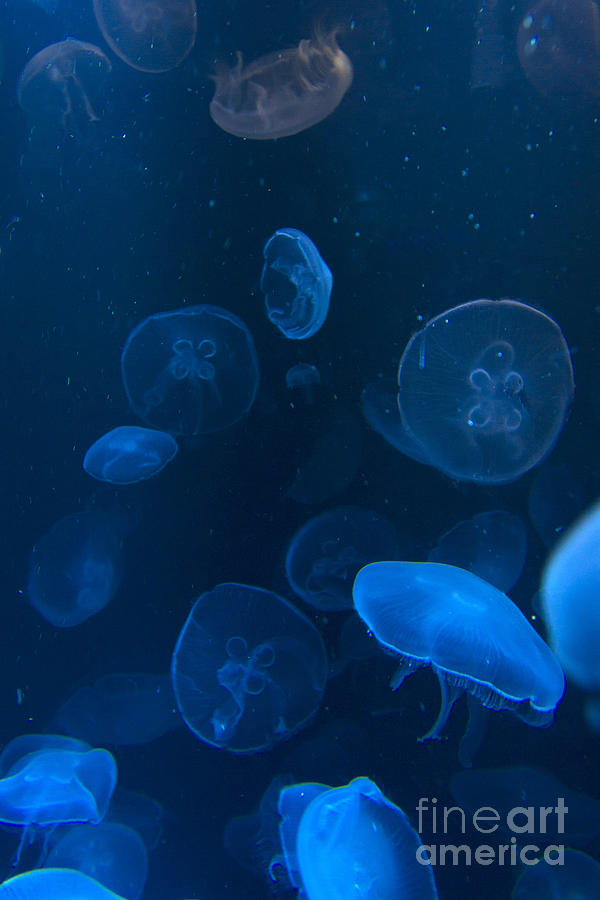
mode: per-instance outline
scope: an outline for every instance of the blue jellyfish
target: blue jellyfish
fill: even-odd
[[[503,593],[470,572],[451,566],[436,563],[376,562],[362,568],[355,579],[353,592],[355,608],[367,626],[386,650],[399,657],[399,665],[391,683],[392,690],[398,689],[406,678],[420,667],[430,665],[438,678],[442,695],[441,710],[433,726],[421,740],[439,737],[456,700],[465,692],[488,709],[511,711],[528,724],[543,728],[552,723],[555,709],[564,694],[564,675],[557,659],[515,604]],[[461,751],[461,761],[468,766],[473,750],[474,731],[467,731]],[[477,716],[478,707],[471,703],[472,715]]]
[[[79,624],[97,613],[106,606],[117,592],[121,579],[122,540],[130,527],[119,515],[101,511],[90,510],[65,517],[57,521],[46,535],[42,537],[34,547],[31,556],[27,589],[29,603],[51,624],[60,628],[68,628]]]
[[[313,242],[302,232],[294,228],[283,228],[277,230],[265,244],[263,254],[265,261],[261,277],[261,288],[265,296],[265,304],[268,318],[289,339],[300,340],[308,338],[317,333],[326,320],[333,281],[331,272],[321,257]]]
[[[90,748],[78,750],[56,748],[53,736],[49,737],[47,746],[43,746],[43,736],[36,736],[39,749],[28,752],[14,761],[0,780],[0,823],[23,827],[17,858],[32,829],[41,829],[66,823],[83,822],[99,823],[105,816],[117,779],[116,761],[107,750]],[[23,742],[20,747],[25,750],[27,743]]]
[[[308,900],[347,900],[366,897],[381,900],[436,900],[437,894],[431,866],[419,864],[418,857],[421,841],[404,812],[383,795],[377,786],[369,778],[359,777],[342,787],[334,788],[320,784],[297,784],[281,789],[278,809],[281,816],[280,837],[291,883]]]
[[[541,859],[535,865],[530,855],[528,865],[519,876],[511,895],[511,900],[597,900],[600,895],[600,863],[587,854],[576,850],[562,848],[562,852],[552,854],[549,859]]]
[[[134,426],[122,426],[113,429],[102,436],[89,448],[84,457],[83,468],[91,476],[97,480],[119,485],[129,485],[148,479],[159,473],[174,457],[178,450],[178,445],[171,435],[160,431]]]
[[[397,532],[394,525],[384,517],[372,511],[350,506],[331,509],[305,523],[292,538],[287,552],[285,565],[288,582],[295,594],[307,603],[321,610],[330,611],[352,609],[352,587],[356,573],[365,564],[384,558],[396,558],[399,549]]]
[[[121,367],[124,386],[131,409],[148,425],[176,435],[194,436],[222,430],[234,424],[248,412],[256,396],[259,380],[258,362],[252,337],[246,325],[233,313],[219,307],[204,305],[156,314],[142,321],[129,335],[121,355]]]
[[[411,441],[418,445],[430,464],[458,480],[501,484],[515,480],[542,460],[551,450],[562,428],[574,391],[574,381],[569,349],[558,324],[538,310],[514,300],[477,300],[444,312],[427,323],[424,328],[412,337],[403,354],[398,371],[398,403],[403,425]]]
[[[428,561],[453,565],[472,572],[504,592],[508,591],[516,584],[523,570],[527,551],[527,541],[525,525],[520,517],[502,510],[494,510],[476,515],[471,519],[459,523],[441,537],[428,556]]]
[[[317,629],[287,601],[275,594],[260,588],[237,584],[221,584],[198,598],[179,636],[172,659],[172,681],[179,710],[190,730],[206,743],[235,752],[251,752],[265,749],[299,731],[316,711],[323,693],[327,677],[328,664],[323,642]]]
[[[317,367],[311,364],[303,363],[299,363],[289,368],[285,377],[287,387],[295,391],[302,396],[305,402],[309,404],[314,402],[316,389],[321,383],[321,379],[319,371]]]
[[[124,900],[124,898],[114,893],[92,878],[78,871],[65,868],[49,868],[25,872],[11,878],[0,884],[0,900],[59,900],[69,900],[74,897],[78,900]]]
[[[44,869],[73,869],[83,873],[117,894],[132,900],[138,900],[142,893],[146,881],[148,869],[148,854],[143,841],[133,829],[120,823],[104,822],[97,824],[77,824],[59,833],[58,839],[53,845],[44,862]]]
[[[598,601],[600,586],[600,561],[598,550],[600,543],[600,503],[597,503],[572,525],[556,545],[547,562],[543,573],[541,587],[542,614],[549,630],[549,640],[569,679],[596,698],[600,699],[600,607]]]
[[[138,673],[114,673],[100,678],[93,685],[79,688],[60,708],[54,718],[55,727],[66,734],[73,735],[95,746],[115,746],[145,744],[178,727],[182,723],[176,709],[175,700],[169,676]]]

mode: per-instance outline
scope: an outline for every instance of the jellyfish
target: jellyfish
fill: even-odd
[[[439,681],[442,697],[440,712],[432,727],[420,740],[439,739],[456,700],[465,692],[486,709],[511,711],[526,723],[538,727],[546,727],[553,722],[555,709],[564,694],[564,675],[558,660],[518,608],[506,595],[471,572],[445,564],[383,561],[369,564],[360,570],[354,582],[353,595],[356,610],[382,646],[400,660],[391,682],[392,689],[397,690],[408,676],[422,666],[431,666]],[[472,729],[467,731],[460,752],[461,762],[467,766],[475,749],[476,726],[480,725],[479,708],[471,701]]]
[[[302,783],[282,788],[279,798],[281,844],[291,883],[308,900],[346,900],[350,897],[376,897],[381,900],[438,900],[431,866],[420,865],[417,859],[421,841],[403,811],[383,795],[375,783],[365,777],[360,777],[343,786],[334,788],[322,784]]]
[[[261,277],[261,289],[265,296],[265,304],[268,318],[288,339],[301,340],[311,337],[319,331],[327,316],[333,281],[331,271],[321,257],[313,242],[302,232],[294,228],[283,228],[277,230],[266,243],[263,252],[265,261]]]
[[[0,884],[0,900],[65,900],[65,898],[77,898],[77,900],[126,900],[80,871],[64,868],[48,868],[24,872],[9,879]]]
[[[398,404],[404,428],[431,465],[459,480],[501,484],[515,480],[547,456],[561,431],[574,392],[574,380],[569,350],[558,324],[538,310],[514,300],[477,300],[446,311],[428,322],[424,328],[412,337],[402,356],[398,373]]]
[[[152,477],[160,472],[177,454],[178,446],[173,437],[165,432],[133,426],[122,426],[113,429],[98,438],[86,452],[83,462],[83,468],[90,475],[98,480],[119,485],[129,485]]]
[[[279,138],[294,135],[318,123],[330,115],[339,104],[352,82],[353,70],[350,60],[337,44],[336,36],[334,31],[328,35],[317,33],[313,38],[302,40],[296,48],[273,52],[244,66],[241,53],[237,53],[237,65],[232,68],[218,64],[215,78],[215,93],[210,105],[210,114],[214,122],[223,130],[235,136],[260,140]]]
[[[192,436],[218,431],[231,426],[248,412],[256,396],[259,378],[258,364],[253,339],[245,324],[232,312],[218,307],[203,305],[153,315],[141,322],[129,335],[121,355],[121,370],[126,393],[132,410],[147,424],[172,434]]]
[[[108,58],[97,46],[74,39],[68,39],[43,48],[29,60],[20,75],[17,85],[17,99],[21,107],[33,122],[70,132],[78,135],[84,133],[89,123],[100,119],[99,101],[112,66]]]
[[[286,555],[286,575],[291,588],[298,597],[318,609],[329,611],[352,609],[352,587],[356,573],[364,564],[383,558],[394,558],[398,552],[399,544],[395,526],[388,519],[373,511],[350,506],[331,509],[309,520],[293,536]]]
[[[298,732],[316,712],[323,693],[327,677],[327,659],[321,636],[312,623],[283,598],[261,588],[237,584],[221,584],[198,598],[179,636],[172,659],[172,680],[178,707],[186,724],[201,741],[241,754],[266,749]]]
[[[113,51],[128,65],[143,72],[156,73],[165,72],[181,64],[191,51],[195,43],[197,30],[197,12],[195,0],[94,0],[93,5],[96,19],[105,39]]]

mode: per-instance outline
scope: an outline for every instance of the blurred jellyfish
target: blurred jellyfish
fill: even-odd
[[[312,404],[315,398],[315,390],[321,383],[321,379],[319,371],[315,365],[304,363],[300,363],[291,367],[286,373],[285,379],[287,387],[293,390],[303,398],[305,403]]]

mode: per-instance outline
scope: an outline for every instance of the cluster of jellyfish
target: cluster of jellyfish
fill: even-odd
[[[348,614],[344,634],[348,659],[377,654],[396,660],[390,687],[396,692],[414,671],[429,668],[439,681],[442,702],[438,716],[419,741],[440,739],[456,701],[466,694],[470,719],[457,752],[465,771],[452,778],[452,791],[462,808],[476,810],[483,795],[498,809],[515,807],[524,798],[539,807],[551,796],[566,797],[577,827],[559,868],[549,859],[521,871],[512,898],[597,896],[598,864],[579,849],[600,832],[600,806],[537,769],[472,770],[489,714],[507,711],[530,727],[550,727],[568,681],[583,693],[589,727],[600,732],[600,616],[598,612],[600,507],[590,509],[553,546],[540,584],[540,606],[547,642],[508,595],[525,565],[527,533],[521,518],[495,508],[454,525],[423,560],[389,519],[373,510],[341,505],[311,517],[282,546],[287,584],[299,605],[263,586],[223,582],[202,592],[182,624],[168,673],[109,673],[71,695],[54,714],[54,733],[15,737],[0,754],[0,823],[18,830],[16,865],[31,844],[38,844],[38,864],[0,884],[0,900],[137,900],[142,895],[160,816],[152,804],[139,807],[117,785],[117,765],[109,747],[140,745],[184,724],[197,741],[234,754],[263,753],[300,732],[317,713],[334,669],[312,611]],[[380,377],[364,387],[361,409],[368,424],[399,452],[458,481],[480,486],[509,484],[548,458],[564,425],[575,390],[570,350],[558,324],[542,311],[520,301],[479,299],[463,303],[432,318],[406,344],[396,376]],[[96,440],[83,457],[83,469],[92,478],[123,489],[157,476],[196,440],[228,431],[250,413],[259,388],[259,360],[252,335],[243,320],[223,307],[200,305],[157,313],[136,324],[120,354],[123,386],[135,424],[119,424]],[[357,775],[345,785],[273,780],[258,811],[246,817],[270,837],[268,858],[261,858],[253,829],[232,819],[224,840],[235,856],[257,850],[256,864],[277,888],[310,900],[437,898],[433,867],[427,864],[414,820],[366,776]],[[218,64],[209,116],[227,134],[256,141],[287,137],[317,124],[337,109],[353,80],[353,66],[333,34],[319,34],[245,65],[240,53],[234,68]],[[27,587],[29,604],[54,628],[73,628],[100,612],[119,592],[126,541],[136,522],[118,511],[89,509],[58,520],[32,549]],[[295,227],[282,227],[264,242],[261,282],[266,316],[284,340],[307,341],[326,325],[334,277],[311,239]],[[27,62],[17,86],[18,102],[33,120],[58,119],[68,129],[75,115],[97,120],[102,87],[113,67],[107,55],[94,45],[70,39],[44,47]],[[110,50],[134,69],[157,74],[182,64],[195,46],[198,12],[193,0],[173,4],[94,0],[95,17]],[[566,12],[555,0],[541,0],[520,22],[518,52],[528,78],[543,94]],[[312,404],[322,379],[309,357],[289,368],[284,379],[295,400]],[[318,497],[319,456],[289,493]],[[488,12],[480,20],[482,53],[496,25]],[[597,96],[597,80],[575,86]],[[535,522],[536,494],[532,488],[531,511]]]

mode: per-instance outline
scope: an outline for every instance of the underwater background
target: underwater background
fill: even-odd
[[[184,725],[148,744],[112,747],[122,787],[153,797],[164,809],[161,838],[152,853],[143,900],[266,898],[273,894],[267,875],[248,873],[223,847],[227,821],[253,811],[275,774],[338,784],[366,775],[412,819],[419,796],[435,797],[450,805],[449,778],[461,769],[456,751],[467,720],[464,702],[457,705],[441,742],[417,743],[439,709],[439,687],[430,670],[420,671],[393,694],[388,687],[395,663],[381,654],[342,665],[339,636],[348,612],[321,612],[295,599],[285,578],[285,554],[293,534],[311,517],[336,506],[356,505],[385,515],[395,524],[409,559],[422,560],[451,526],[485,510],[502,509],[520,516],[527,526],[527,564],[510,596],[544,636],[535,600],[548,551],[528,516],[530,488],[543,466],[558,466],[576,494],[571,519],[598,496],[599,364],[599,97],[542,96],[526,77],[517,57],[516,34],[528,3],[505,4],[499,23],[506,46],[482,60],[476,54],[478,4],[435,0],[265,3],[202,0],[198,8],[196,45],[181,65],[161,75],[136,71],[108,51],[89,3],[58,0],[56,7],[15,0],[0,4],[0,213],[2,601],[0,635],[0,744],[26,733],[49,732],[55,711],[76,689],[112,672],[168,673],[176,641],[196,597],[223,581],[262,586],[295,603],[323,634],[332,672],[319,710],[302,731],[266,751],[242,756],[202,744]],[[360,404],[361,390],[379,376],[394,379],[407,341],[425,322],[450,307],[481,298],[516,298],[545,312],[559,324],[571,350],[576,388],[568,419],[548,459],[509,485],[461,483],[396,451],[364,421]],[[149,315],[199,304],[221,305],[243,319],[254,339],[260,370],[260,389],[249,414],[228,431],[179,440],[179,455],[155,478],[122,488],[94,481],[82,469],[83,454],[100,435],[118,425],[140,424],[128,404],[121,377],[120,354],[131,330]],[[297,45],[320,21],[339,26],[338,41],[353,63],[354,81],[336,111],[308,130],[278,140],[246,141],[221,131],[208,116],[215,60],[253,59],[276,49]],[[92,508],[117,509],[130,521],[119,591],[103,611],[74,628],[55,629],[26,602],[31,549],[59,518]],[[600,800],[599,739],[582,718],[582,694],[570,683],[551,729],[530,728],[506,712],[492,715],[475,767],[542,765],[570,787]],[[69,37],[97,44],[111,59],[113,69],[97,103],[98,121],[81,116],[44,135],[17,105],[16,82],[27,60],[44,47]],[[287,340],[267,319],[260,287],[264,243],[281,226],[308,233],[334,274],[327,322],[308,342]],[[516,875],[511,867],[436,868],[437,889],[441,898],[509,897]],[[309,404],[292,399],[284,374],[299,361],[317,366],[322,384]],[[320,447],[317,490],[298,500],[289,495],[298,467]],[[11,831],[0,835],[0,877],[9,877],[17,839]]]

